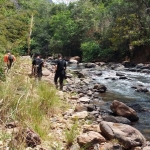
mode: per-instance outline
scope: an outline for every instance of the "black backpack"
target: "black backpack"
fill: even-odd
[[[38,58],[39,59],[35,59],[36,64],[35,68],[36,66],[36,71],[39,72],[42,68],[43,61],[42,60]]]
[[[57,70],[60,71],[64,70],[65,64],[66,63],[65,60],[61,59],[62,60],[58,60],[57,63]]]
[[[10,53],[8,56],[8,60],[9,62],[13,62],[13,57]]]

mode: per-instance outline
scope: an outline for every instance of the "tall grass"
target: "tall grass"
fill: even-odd
[[[78,128],[78,120],[76,120],[73,125],[72,125],[70,129],[66,129],[65,132],[65,136],[68,147],[72,145],[76,138],[79,133]]]
[[[62,112],[65,104],[64,101],[60,100],[60,99],[56,92],[57,92],[52,84],[41,81],[37,83],[35,82],[34,78],[29,78],[28,73],[27,73],[30,68],[31,62],[28,60],[21,65],[22,61],[18,60],[17,62],[6,76],[6,80],[5,82],[1,82],[0,87],[0,120],[1,124],[5,125],[6,123],[17,120],[21,126],[26,128],[30,128],[40,135],[41,138],[44,139],[48,138],[48,134],[50,131],[50,127],[49,118],[55,113],[57,113]]]

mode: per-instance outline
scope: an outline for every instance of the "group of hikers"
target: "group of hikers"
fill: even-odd
[[[54,82],[57,89],[58,89],[58,86],[60,90],[63,90],[63,82],[66,76],[66,62],[63,58],[61,54],[58,54],[58,57],[56,61],[55,60],[54,71],[55,73],[54,78]],[[41,80],[42,76],[42,69],[44,66],[44,61],[38,53],[34,59],[33,57],[32,63],[32,67],[31,74],[35,76],[36,79]],[[15,56],[10,53],[12,52],[8,51],[7,50],[7,54],[4,55],[4,63],[6,64],[7,68],[7,73],[10,70],[13,64],[16,60]]]

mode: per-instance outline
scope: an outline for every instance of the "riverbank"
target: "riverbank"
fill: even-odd
[[[106,143],[108,142],[107,140],[117,139],[118,140],[117,144],[121,142],[123,146],[124,147],[120,146],[121,149],[132,149],[136,147],[136,143],[138,147],[140,150],[140,145],[142,146],[141,150],[145,145],[149,145],[145,138],[144,137],[139,131],[134,128],[131,127],[132,121],[135,122],[134,117],[136,118],[137,115],[135,110],[120,102],[117,102],[118,106],[121,108],[117,108],[114,112],[118,115],[113,117],[112,111],[113,112],[113,108],[111,109],[110,105],[101,100],[100,93],[104,93],[106,91],[106,87],[103,85],[97,84],[92,80],[95,80],[95,78],[89,78],[89,70],[84,69],[81,71],[75,70],[73,71],[73,75],[68,73],[67,75],[68,77],[66,85],[64,90],[68,92],[74,93],[72,92],[78,93],[76,98],[77,104],[75,108],[74,113],[78,112],[79,114],[78,118],[80,118],[81,117],[83,112],[87,112],[84,119],[87,120],[92,120],[91,126],[96,125],[100,126],[100,127],[102,131],[97,132],[100,133],[106,138],[104,143],[103,143],[103,139],[101,139],[102,145],[101,144],[95,145],[100,148],[103,145],[105,145],[103,148],[107,149],[108,148]],[[115,129],[113,129],[113,125],[117,125],[119,130],[119,126],[123,124],[131,124],[128,126],[129,125],[120,128],[124,128],[124,131],[119,131],[121,132],[127,131],[126,132],[126,137],[120,134],[118,135],[114,134],[110,136],[105,129],[105,131],[104,131],[102,126],[106,126],[110,123],[107,124],[107,122],[112,122],[114,123],[110,129],[106,128],[109,132],[110,130],[114,133],[115,133]],[[120,111],[123,109],[121,113],[132,114],[128,112],[133,112],[132,117],[123,116],[124,115],[122,114],[117,113],[117,109]],[[84,134],[85,130],[80,137],[83,138],[83,137],[88,139],[92,135],[88,134],[90,133]],[[132,143],[131,141],[135,141],[138,139],[132,137],[136,136],[134,137],[141,137],[137,140],[141,141],[139,143],[135,142]],[[97,75],[101,75],[101,71],[95,71],[94,73]],[[91,140],[90,142],[84,143],[85,145],[87,145],[93,141]],[[111,105],[115,105],[116,101],[113,101]],[[79,145],[83,145],[82,141],[80,144],[79,139],[81,138],[77,138],[79,140]],[[114,144],[110,143],[112,144],[109,148],[111,147],[113,149]],[[131,134],[133,132],[137,133],[137,135]],[[129,134],[127,130],[125,129],[128,128],[130,132]],[[127,144],[128,145],[128,147],[124,146]],[[145,149],[149,148],[150,147],[145,147]],[[90,72],[92,72],[92,69],[90,69]],[[99,104],[99,108],[97,104],[97,102]],[[88,131],[90,130],[88,129],[84,129]],[[123,117],[117,117],[117,116],[121,116]],[[130,142],[128,144],[126,142]],[[128,118],[129,120],[126,119]],[[137,120],[138,121],[139,117]],[[90,131],[92,130],[91,128]],[[118,130],[117,133],[118,134]]]
[[[4,141],[2,139],[1,143],[5,143],[5,148],[20,147],[20,149],[53,150],[105,150],[109,149],[118,150],[131,150],[143,149],[145,150],[149,148],[149,143],[140,132],[127,123],[131,121],[122,117],[113,116],[112,111],[115,107],[110,107],[107,103],[103,102],[99,96],[99,93],[106,91],[105,87],[95,83],[94,84],[92,79],[85,76],[81,76],[81,72],[73,72],[68,70],[67,75],[68,77],[65,82],[64,91],[55,90],[53,79],[54,74],[51,71],[51,65],[43,69],[43,73],[42,82],[35,82],[34,78],[30,78],[31,68],[31,62],[30,57],[22,57],[18,63],[13,68],[11,76],[8,74],[7,83],[10,78],[13,79],[17,77],[13,83],[16,88],[12,92],[18,91],[10,96],[14,99],[17,94],[18,95],[17,100],[14,104],[16,113],[14,113],[15,118],[13,121],[11,116],[8,122],[4,124],[5,133],[10,133],[14,135]],[[137,120],[135,111],[121,103],[118,104],[128,109],[127,113],[131,111]],[[40,108],[36,114],[36,116],[32,114],[36,108]],[[60,102],[59,103],[55,103],[58,95]],[[36,106],[27,114],[31,108],[30,106]],[[29,128],[31,130],[25,130],[24,126]],[[57,104],[53,108],[52,103]],[[97,107],[96,103],[100,103],[99,107]],[[112,106],[117,102],[113,101]],[[22,135],[24,130],[27,131]],[[22,85],[21,81],[25,81]],[[107,118],[108,115],[112,117]],[[26,99],[22,99],[23,96]],[[36,125],[33,121],[36,121]],[[88,84],[92,82],[93,84]]]

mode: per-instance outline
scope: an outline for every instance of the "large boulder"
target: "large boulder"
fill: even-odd
[[[125,104],[116,100],[115,99],[111,105],[110,104],[110,109],[116,114],[119,116],[125,117],[131,121],[138,121],[139,120],[139,116],[138,118],[136,111],[129,107]]]
[[[106,138],[110,140],[115,139],[116,139],[120,142],[121,142],[124,147],[129,150],[130,149],[137,146],[144,146],[146,144],[146,140],[142,134],[136,129],[129,125],[119,123],[115,123],[103,121],[100,124],[100,128],[102,135]]]
[[[69,59],[69,63],[79,63],[79,62],[81,58],[78,56],[73,56],[75,57],[72,57]]]

